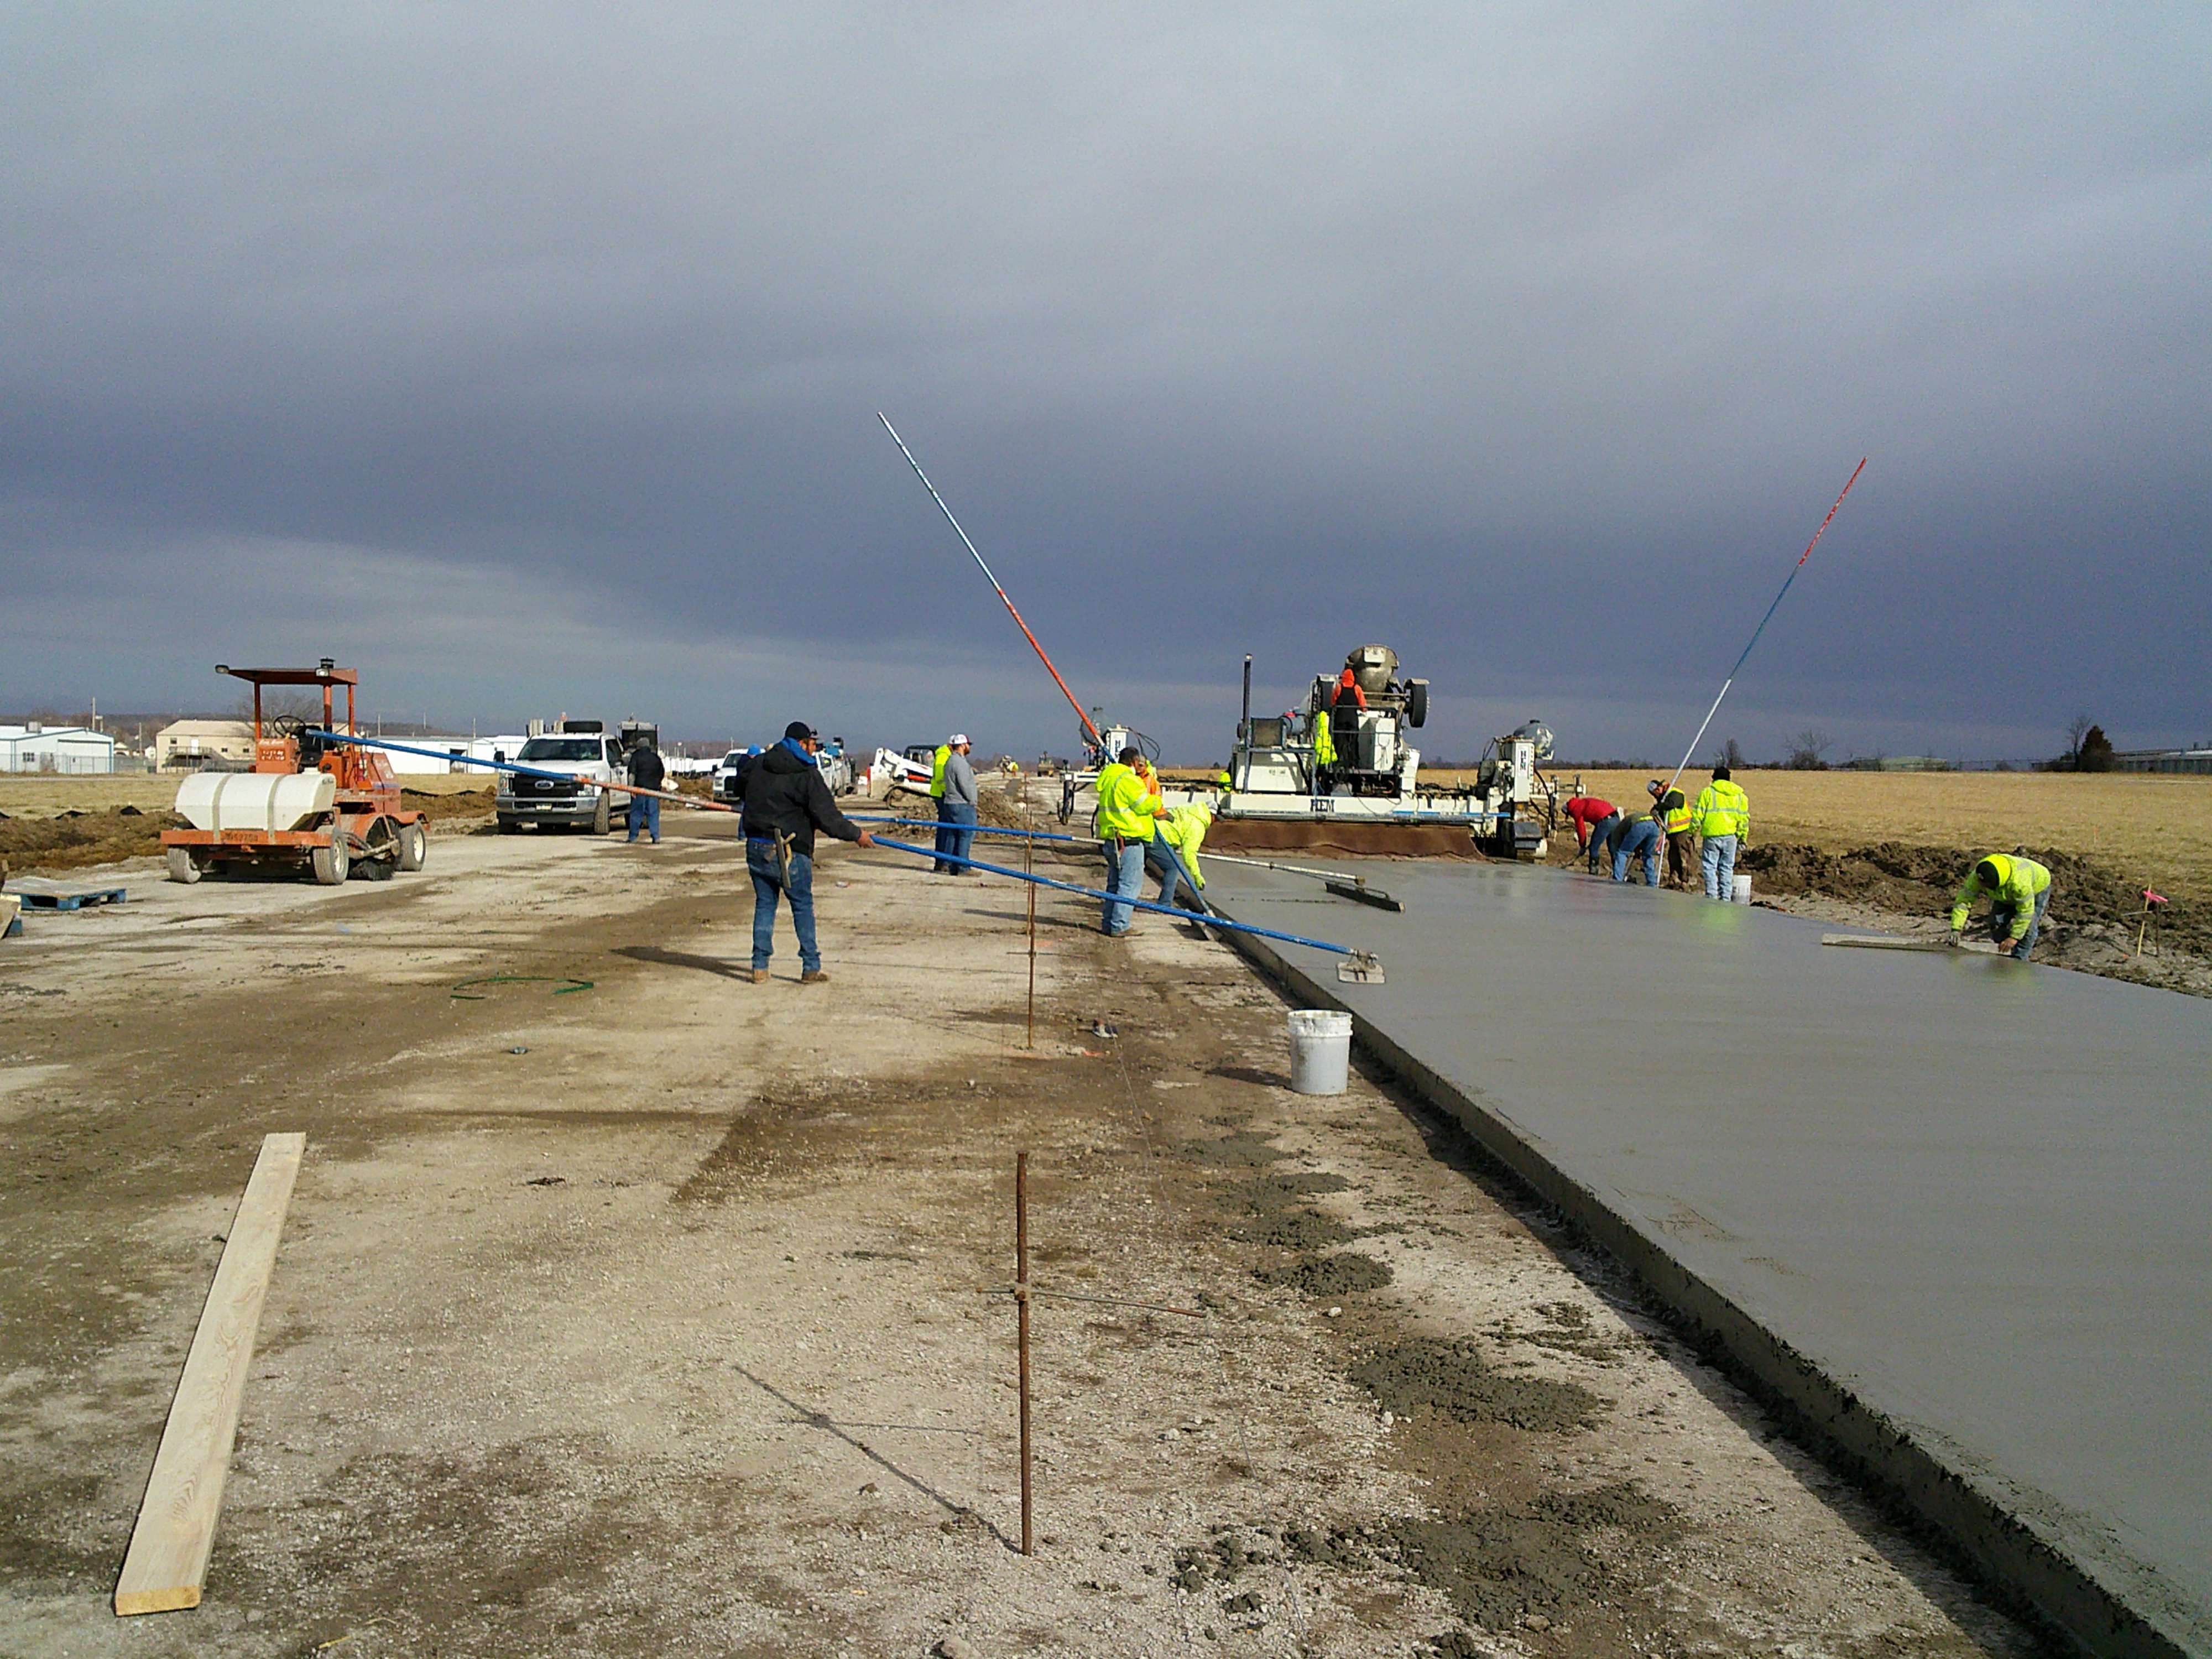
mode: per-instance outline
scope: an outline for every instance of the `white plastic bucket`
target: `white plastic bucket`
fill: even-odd
[[[1338,1095],[1346,1091],[1352,1018],[1348,1012],[1328,1010],[1293,1010],[1287,1013],[1291,1054],[1291,1088],[1297,1092],[1312,1095]]]
[[[1748,906],[1752,902],[1753,878],[1747,874],[1735,874],[1732,879],[1732,902]]]

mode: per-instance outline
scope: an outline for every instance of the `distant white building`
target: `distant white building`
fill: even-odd
[[[161,728],[155,737],[151,758],[155,768],[196,766],[211,761],[243,769],[251,767],[255,758],[252,725],[247,721],[231,720],[183,720]]]
[[[107,774],[115,771],[115,740],[111,734],[81,727],[53,727],[33,725],[0,725],[0,770],[78,775]]]

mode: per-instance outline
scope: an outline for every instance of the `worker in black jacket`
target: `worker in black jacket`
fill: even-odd
[[[649,741],[641,736],[629,752],[626,769],[629,782],[641,790],[660,791],[665,780],[665,763]],[[635,844],[641,829],[648,830],[653,845],[660,843],[660,801],[656,794],[633,794],[629,797],[627,841]]]
[[[814,758],[823,746],[817,732],[803,721],[793,721],[781,742],[764,751],[745,777],[742,824],[755,900],[750,976],[754,983],[767,983],[778,896],[788,897],[801,957],[800,984],[823,984],[830,976],[822,969],[815,928],[811,883],[816,830],[866,847],[873,844],[872,836],[850,822],[837,808]]]

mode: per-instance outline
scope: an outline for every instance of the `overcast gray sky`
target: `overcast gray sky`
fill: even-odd
[[[2212,737],[2212,416],[2206,319],[2212,291],[2212,10],[2196,5],[101,5],[0,9],[0,708],[221,705],[215,660],[357,664],[371,709],[489,729],[553,713],[656,715],[674,733],[752,741],[799,714],[856,737],[909,742],[964,726],[985,750],[1069,750],[1074,720],[874,419],[890,414],[1078,690],[1195,762],[1225,754],[1245,651],[1269,706],[1371,640],[1434,684],[1428,751],[1454,757],[1539,714],[1571,756],[1674,755],[1858,459],[1870,464],[1715,725],[1759,756],[1808,725],[1860,751],[2048,754],[2085,709],[2124,747]]]

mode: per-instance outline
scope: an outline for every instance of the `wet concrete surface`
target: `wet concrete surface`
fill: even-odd
[[[2212,1006],[2201,999],[1990,957],[1824,949],[1824,922],[1524,866],[1373,864],[1370,877],[1407,902],[1402,915],[1322,901],[1313,881],[1229,866],[1209,871],[1208,896],[1237,919],[1379,951],[1389,975],[1384,986],[1340,985],[1328,957],[1293,946],[1279,954],[1756,1322],[2057,1551],[2186,1652],[2212,1649]]]

